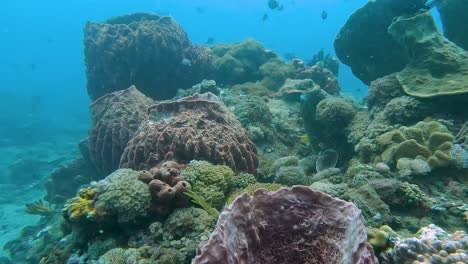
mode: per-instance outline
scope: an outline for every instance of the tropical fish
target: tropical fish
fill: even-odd
[[[265,13],[262,17],[262,22],[266,22],[264,21],[268,20],[269,17],[268,14]]]
[[[273,10],[278,8],[279,6],[279,2],[276,0],[269,0],[268,3],[268,7]]]
[[[326,20],[328,16],[328,14],[326,10],[323,10],[321,14],[321,16],[322,20]]]
[[[214,43],[214,38],[213,37],[209,37],[206,41],[205,44],[210,45]]]
[[[307,134],[305,134],[300,137],[300,141],[302,144],[306,144],[304,145],[310,144],[310,139]]]

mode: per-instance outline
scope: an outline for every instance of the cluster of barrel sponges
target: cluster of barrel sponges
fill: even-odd
[[[153,200],[152,211],[165,216],[169,212],[171,208],[182,206],[188,203],[188,199],[184,194],[183,196],[184,191],[191,189],[191,185],[180,176],[180,165],[174,161],[167,161],[162,163],[162,164],[147,171],[142,171],[138,178],[142,181],[148,184]]]

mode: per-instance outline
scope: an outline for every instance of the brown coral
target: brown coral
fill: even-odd
[[[283,188],[275,192],[270,192],[264,189],[257,190],[252,196],[245,193],[237,198],[233,203],[222,212],[216,227],[209,240],[201,249],[200,253],[194,260],[194,264],[229,263],[345,263],[368,264],[377,263],[371,247],[366,241],[366,231],[362,222],[360,212],[353,204],[332,197],[328,195],[303,186],[297,186],[290,189]]]
[[[155,99],[165,99],[170,98],[176,94],[178,88],[190,86],[200,81],[207,71],[211,53],[209,49],[192,45],[185,31],[170,17],[159,16],[154,14],[137,13],[109,19],[102,23],[88,22],[84,30],[84,37],[86,72],[88,81],[87,86],[89,96],[94,100],[107,93],[119,90],[125,89],[131,85],[136,85],[146,95]],[[184,58],[191,63],[181,63]]]
[[[97,100],[90,106],[93,118],[93,126],[89,132],[89,150],[91,159],[98,171],[102,174],[108,174],[118,168],[121,156],[128,142],[133,136],[141,121],[148,118],[147,108],[154,102],[137,90],[134,85],[128,89],[111,93],[102,97]]]
[[[187,97],[176,101],[159,103],[152,106],[150,112],[153,118],[142,123],[137,133],[129,142],[121,158],[120,166],[139,170],[150,169],[167,160],[172,159],[182,163],[188,163],[191,159],[206,160],[214,164],[224,164],[236,171],[255,173],[258,166],[258,161],[256,148],[245,130],[239,122],[223,103],[218,100],[212,93],[201,95],[197,94],[191,97]]]

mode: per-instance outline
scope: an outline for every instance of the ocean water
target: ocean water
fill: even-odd
[[[468,208],[468,108],[468,57],[462,31],[467,29],[460,11],[468,8],[462,0],[442,1],[426,15],[414,8],[425,1],[411,0],[413,7],[404,1],[375,0],[192,0],[109,0],[29,1],[4,1],[0,14],[0,99],[0,205],[0,263],[192,263],[235,263],[409,263],[435,258],[450,259],[443,263],[467,263],[466,251]],[[257,249],[243,262],[209,258],[210,254],[238,254],[243,247],[234,239],[220,235],[235,230],[248,241],[251,234],[228,219],[238,219],[237,206],[256,219],[248,223],[259,228]],[[326,247],[319,252],[338,250],[339,254],[317,254],[307,241],[323,241],[323,234],[311,227],[320,221],[311,207],[343,206],[347,207],[339,216],[331,215],[324,230],[337,235],[321,243],[340,245],[341,249]],[[437,248],[427,238],[436,230],[442,234],[458,232],[453,236],[439,236],[440,243],[456,249]],[[408,237],[417,237],[428,249],[411,254]],[[358,252],[366,262],[356,259],[340,262],[356,252],[353,242],[368,246]],[[258,200],[258,208],[237,196],[245,192]],[[227,253],[214,242],[216,237],[234,249]],[[273,191],[263,196],[252,193],[259,187]],[[304,205],[289,212],[281,203]],[[320,50],[327,56],[307,65]],[[350,232],[341,234],[332,227],[339,225]],[[281,222],[261,218],[267,215],[278,216]],[[306,186],[280,191],[276,189],[295,185]],[[383,23],[388,30],[371,31]],[[382,20],[373,16],[371,12],[382,12]],[[295,215],[292,223],[281,215]],[[276,252],[291,251],[297,258]],[[207,91],[216,95],[192,96]],[[334,204],[323,204],[332,195]],[[121,16],[119,23],[106,21]],[[447,52],[437,58],[437,49]],[[183,39],[185,32],[190,43],[178,40]],[[433,38],[418,38],[426,33]],[[333,62],[340,68],[334,73]],[[381,3],[387,8],[373,8]],[[417,57],[419,50],[427,56]]]

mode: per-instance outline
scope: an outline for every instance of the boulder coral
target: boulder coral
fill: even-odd
[[[87,23],[84,30],[84,37],[86,72],[88,81],[87,86],[89,97],[94,100],[110,92],[124,89],[135,84],[145,95],[155,99],[165,99],[173,97],[180,87],[188,87],[202,80],[210,68],[210,49],[192,45],[185,31],[170,17],[160,16],[155,14],[137,13],[112,18],[101,23],[91,22]],[[181,63],[184,59],[191,64]]]
[[[150,107],[151,120],[143,121],[135,135],[128,143],[121,158],[120,167],[141,170],[148,170],[163,162],[171,159],[183,164],[195,159],[206,160],[215,164],[225,164],[237,172],[247,172],[255,174],[258,166],[257,150],[246,131],[227,107],[212,94],[208,94],[196,95],[169,102],[160,102]]]
[[[88,146],[90,159],[100,173],[106,175],[116,170],[119,166],[120,158],[128,142],[133,136],[142,121],[148,119],[147,111],[149,106],[154,103],[153,100],[145,96],[134,86],[127,89],[107,94],[93,102],[90,107],[92,114],[93,125],[89,132]]]
[[[283,188],[275,192],[270,192],[263,189],[258,190],[251,196],[245,193],[239,197],[222,212],[215,229],[207,243],[202,246],[200,251],[193,261],[194,264],[205,263],[340,263],[372,264],[377,263],[372,248],[366,241],[366,231],[362,222],[360,212],[354,205],[306,187],[297,186],[290,189]]]
[[[140,173],[129,169],[119,169],[102,180],[95,183],[92,187],[96,190],[97,194],[95,199],[94,206],[98,212],[105,212],[107,215],[116,217],[117,221],[120,223],[126,223],[134,221],[141,217],[147,217],[152,202],[151,195],[147,185],[139,180],[138,177]]]

